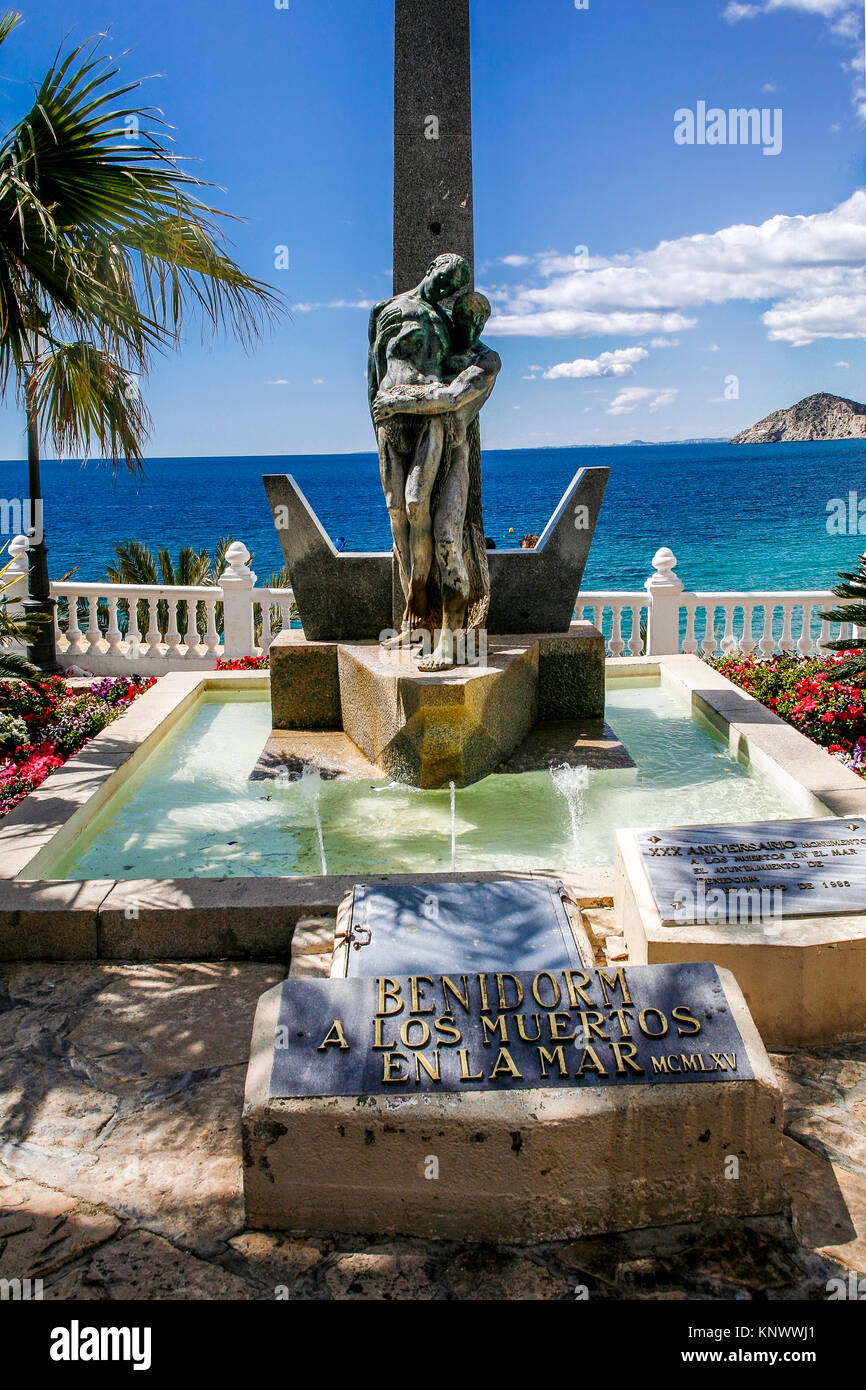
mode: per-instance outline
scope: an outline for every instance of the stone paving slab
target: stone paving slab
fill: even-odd
[[[284,967],[253,962],[32,964],[0,967],[0,1278],[42,1278],[49,1299],[378,1300],[631,1300],[826,1299],[828,1280],[866,1271],[866,1044],[776,1053],[772,1059],[785,1089],[788,1211],[778,1218],[714,1221],[525,1247],[321,1234],[289,1235],[245,1231],[240,1191],[240,1112],[253,1012],[258,996],[281,977]]]

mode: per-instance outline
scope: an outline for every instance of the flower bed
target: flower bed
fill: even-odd
[[[217,659],[216,666],[216,671],[238,671],[265,670],[269,669],[269,656],[248,656],[236,659]]]
[[[766,659],[750,656],[732,655],[710,661],[711,665],[798,730],[839,758],[862,776],[866,777],[866,693],[858,683],[834,679],[839,667],[849,654],[840,652],[826,657],[804,659],[783,654]]]
[[[136,697],[155,684],[153,676],[125,676],[95,680],[87,691],[73,692],[61,677],[50,677],[31,687],[18,680],[0,680],[0,818],[4,815],[90,739],[123,713]]]

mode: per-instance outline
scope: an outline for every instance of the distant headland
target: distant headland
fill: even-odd
[[[819,392],[806,398],[789,408],[776,411],[754,425],[736,435],[730,442],[736,444],[819,441],[866,438],[866,405],[825,392]]]

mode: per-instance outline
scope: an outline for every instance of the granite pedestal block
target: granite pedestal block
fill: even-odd
[[[270,647],[270,682],[273,728],[280,730],[319,731],[338,730],[342,728],[337,644],[308,641],[299,630],[288,629],[279,633]]]
[[[377,642],[339,643],[310,642],[297,630],[280,633],[271,646],[271,692],[273,727],[277,731],[342,729],[369,761],[395,780],[424,788],[471,785],[497,769],[522,744],[539,720],[601,722],[604,711],[604,639],[590,623],[576,622],[567,634],[488,637],[484,664],[431,673],[421,671],[411,654],[385,651]]]

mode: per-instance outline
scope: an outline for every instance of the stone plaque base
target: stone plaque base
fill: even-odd
[[[439,1092],[415,1089],[411,1094],[271,1097],[283,986],[264,994],[257,1009],[243,1119],[244,1185],[248,1225],[264,1229],[386,1234],[498,1242],[528,1243],[717,1217],[769,1214],[781,1207],[781,1099],[773,1071],[735,980],[722,970],[721,986],[752,1075],[747,1079],[705,1080],[691,1072],[687,1083],[561,1086]]]
[[[693,889],[690,898],[682,897],[682,915],[703,917],[700,921],[664,922],[646,870],[646,836],[657,836],[660,850],[677,837],[692,835],[701,846],[707,835],[697,828],[677,831],[617,831],[614,901],[633,965],[709,961],[734,973],[764,1042],[774,1048],[828,1044],[866,1036],[866,913],[838,912],[813,916],[773,916],[775,899],[771,890],[764,893],[769,914],[764,920],[749,920],[748,890],[754,885],[744,880],[742,918],[734,892],[726,896],[729,920],[714,921],[710,891]],[[819,886],[809,891],[818,898],[822,884],[848,881],[845,856],[833,861],[833,868],[804,866],[795,878],[807,883],[820,873]],[[840,841],[853,833],[844,819],[838,823]],[[730,835],[730,827],[719,827],[714,833]],[[661,861],[667,866],[680,862],[667,856]],[[664,899],[666,917],[671,918],[671,905]],[[681,886],[685,879],[685,870],[674,883]]]

